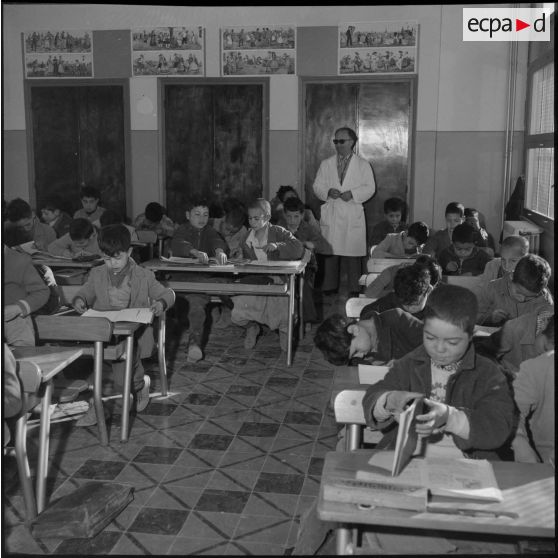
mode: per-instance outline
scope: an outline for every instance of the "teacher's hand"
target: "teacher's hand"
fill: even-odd
[[[332,199],[336,199],[340,197],[340,192],[338,189],[334,188],[330,188],[328,191],[328,197],[331,197]]]
[[[350,190],[342,193],[341,193],[339,197],[344,201],[347,202],[353,199],[353,196],[351,191]]]

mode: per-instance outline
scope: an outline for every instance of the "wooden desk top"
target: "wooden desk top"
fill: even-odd
[[[104,260],[100,259],[86,262],[75,261],[70,259],[61,259],[54,257],[51,258],[47,257],[39,257],[37,256],[32,258],[33,263],[37,265],[46,265],[52,268],[77,268],[90,269],[97,266],[102,264]]]
[[[28,361],[37,364],[41,370],[43,377],[43,382],[48,381],[72,362],[84,354],[82,348],[47,346],[41,346],[39,347],[13,347],[12,351],[16,359],[20,361]]]
[[[333,477],[340,478],[355,479],[357,470],[365,464],[371,455],[370,450],[358,450],[350,453],[340,452],[330,452],[326,454],[318,504],[318,514],[321,520],[329,521],[405,528],[430,529],[522,537],[555,537],[555,473],[552,466],[545,464],[531,464],[511,462],[492,462],[495,475],[504,498],[502,502],[479,505],[475,504],[475,508],[481,507],[487,510],[500,510],[518,513],[519,518],[501,517],[478,517],[410,511],[384,507],[362,510],[355,504],[326,501],[323,497],[323,488]]]
[[[237,264],[228,264],[223,266],[214,264],[186,264],[171,262],[166,262],[159,259],[152,259],[141,263],[141,265],[153,271],[198,272],[208,273],[257,274],[280,275],[295,275],[303,272],[306,266],[305,262],[301,260],[295,265],[286,265],[280,261],[275,262],[270,262],[270,265],[258,265],[257,263]]]

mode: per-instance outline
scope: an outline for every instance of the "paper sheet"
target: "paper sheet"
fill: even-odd
[[[115,311],[100,311],[89,309],[81,315],[84,317],[103,317],[108,319],[113,322],[118,322],[123,321],[143,323],[148,324],[152,322],[153,316],[153,312],[148,308],[128,308]]]

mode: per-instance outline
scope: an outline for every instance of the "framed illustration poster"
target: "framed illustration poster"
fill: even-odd
[[[132,49],[132,76],[205,76],[205,29],[199,25],[192,27],[161,27],[133,29],[131,33]]]
[[[296,27],[292,25],[274,25],[272,26],[251,26],[222,28],[220,33],[221,53],[221,76],[227,76],[240,75],[244,76],[290,74],[296,74]]]
[[[24,32],[24,74],[26,78],[76,78],[93,77],[93,40],[91,31],[85,30],[54,30]]]
[[[367,23],[349,23],[340,25],[338,29],[338,75],[355,74],[380,74],[403,73],[417,73],[418,51],[418,22],[400,21],[383,21]]]

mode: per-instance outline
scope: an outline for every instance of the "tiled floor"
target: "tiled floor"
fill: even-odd
[[[94,539],[33,539],[24,523],[24,506],[13,457],[3,459],[3,511],[4,550],[8,553],[43,554],[164,554],[289,555],[296,540],[300,514],[314,502],[318,491],[324,453],[335,448],[337,428],[328,406],[334,369],[312,344],[313,331],[297,346],[292,367],[286,367],[277,332],[266,332],[250,352],[243,348],[242,330],[234,325],[211,333],[204,360],[196,364],[186,363],[185,346],[169,326],[167,339],[171,396],[165,399],[153,398],[145,412],[133,418],[129,442],[119,443],[119,414],[110,419],[110,446],[99,446],[96,427],[77,428],[73,421],[53,424],[51,431],[50,480],[46,497],[51,502],[93,479],[133,484],[135,497],[125,510]],[[326,298],[324,315],[344,309],[344,296]],[[30,463],[35,464],[38,429],[33,429],[30,444]],[[155,363],[151,371],[152,391],[158,391],[158,370]]]

